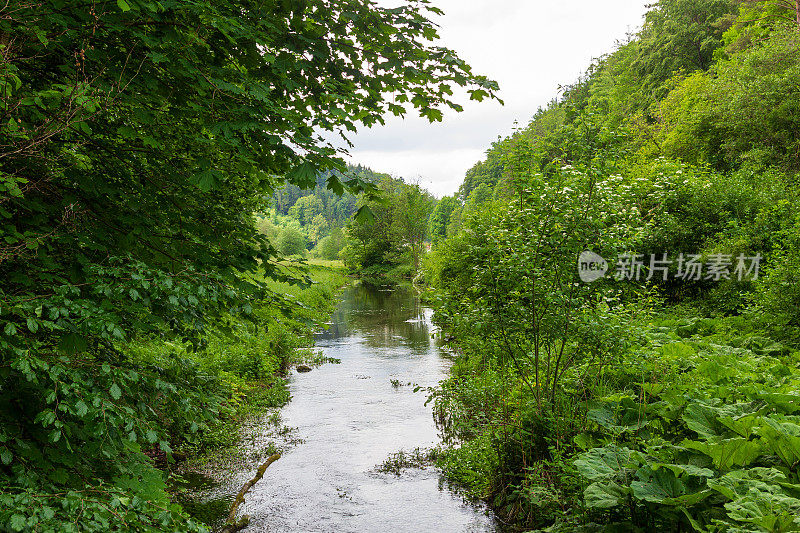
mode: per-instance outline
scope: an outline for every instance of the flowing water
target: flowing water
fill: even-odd
[[[413,291],[400,289],[389,293],[357,285],[346,290],[327,330],[317,335],[316,346],[327,356],[342,361],[338,364],[327,363],[308,373],[292,375],[291,383],[292,400],[282,411],[283,423],[296,429],[292,436],[302,440],[268,468],[263,479],[251,490],[239,512],[252,517],[246,532],[496,532],[493,519],[481,508],[468,504],[444,485],[436,469],[406,469],[399,475],[377,472],[375,468],[394,452],[435,445],[438,441],[430,405],[425,406],[426,391],[414,392],[415,385],[428,388],[445,378],[450,362],[438,347],[430,320],[430,310],[421,306]],[[237,476],[237,480],[247,480],[252,471]]]

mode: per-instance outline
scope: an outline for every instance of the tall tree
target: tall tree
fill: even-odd
[[[392,232],[396,240],[411,251],[414,269],[417,273],[420,263],[420,259],[424,250],[424,242],[427,232],[428,220],[435,204],[435,199],[417,184],[412,185],[405,185],[401,188],[397,197],[394,201],[394,206]]]
[[[800,30],[800,0],[739,0],[744,7],[754,7],[758,9],[756,13],[748,13],[750,20],[767,18],[784,19],[792,19]]]
[[[650,105],[664,96],[669,89],[663,83],[679,71],[691,72],[698,70],[707,70],[711,65],[714,51],[721,46],[723,33],[726,28],[723,22],[737,12],[733,0],[659,0],[647,14],[643,28],[639,36],[639,54],[633,65],[643,82],[645,89],[645,95]]]
[[[368,0],[175,1],[171,0],[31,0],[0,4],[0,243],[0,434],[2,463],[0,485],[13,488],[0,505],[13,501],[24,509],[29,498],[104,487],[124,474],[132,481],[130,462],[144,463],[138,442],[160,442],[166,451],[168,435],[145,422],[152,408],[141,399],[165,393],[158,371],[135,369],[126,354],[126,341],[149,332],[200,346],[205,330],[231,313],[247,315],[267,287],[244,273],[260,270],[275,276],[274,251],[255,227],[252,213],[264,211],[273,190],[287,181],[301,188],[313,187],[320,169],[346,169],[339,153],[314,132],[326,130],[342,134],[381,122],[386,113],[402,115],[414,109],[432,121],[442,119],[442,108],[461,108],[451,97],[453,86],[465,86],[475,100],[494,96],[496,84],[474,73],[453,51],[431,44],[438,34],[426,15],[440,12],[423,0],[388,9]],[[333,173],[326,184],[336,192],[371,190],[358,176],[345,182]],[[141,529],[165,528],[168,521],[151,508],[136,519],[152,521]],[[80,506],[58,508],[69,523]],[[124,497],[138,495],[133,485],[122,491]],[[116,497],[103,488],[96,498]],[[0,517],[18,516],[1,509]]]
[[[289,215],[302,224],[310,224],[315,217],[322,214],[324,210],[324,205],[321,199],[313,195],[300,197],[297,201],[289,210]]]
[[[434,243],[447,236],[447,227],[450,221],[451,213],[460,206],[459,201],[453,196],[445,196],[436,204],[430,217],[428,230],[431,241]]]

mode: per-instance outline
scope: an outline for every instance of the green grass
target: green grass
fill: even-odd
[[[261,324],[257,327],[242,323],[235,339],[219,335],[211,339],[206,353],[199,356],[203,365],[218,376],[229,380],[234,386],[231,398],[236,410],[226,425],[235,425],[245,418],[258,415],[269,409],[284,405],[290,399],[282,376],[293,363],[313,357],[312,349],[313,343],[312,334],[318,325],[327,321],[336,304],[336,293],[350,281],[341,271],[326,265],[309,265],[306,269],[312,284],[304,285],[267,281],[270,290],[294,303],[291,314],[287,316],[271,306],[264,306],[254,311],[259,317]],[[294,264],[286,264],[287,268],[295,272],[304,267]],[[215,440],[212,445],[217,448],[221,443]]]
[[[319,267],[325,267],[331,269],[337,270],[344,271],[345,267],[343,262],[340,260],[313,259],[312,259],[309,259],[307,264]]]
[[[193,350],[187,345],[156,338],[144,339],[130,345],[134,360],[162,368],[167,378],[185,388],[180,401],[154,406],[169,434],[169,443],[178,458],[186,458],[189,470],[213,464],[224,465],[240,451],[240,426],[285,405],[290,398],[284,375],[292,365],[300,361],[315,361],[312,332],[329,319],[336,304],[336,295],[350,280],[334,262],[308,264],[305,270],[311,284],[295,284],[267,281],[266,285],[279,300],[283,299],[288,312],[281,311],[274,299],[254,305],[251,319],[232,316],[229,324],[230,332],[214,329],[209,332],[206,345],[200,350]],[[188,504],[186,509],[200,520],[208,521],[209,508],[194,505],[178,482],[187,469],[181,468],[184,472],[170,490],[174,497]],[[163,453],[156,449],[152,453],[163,468],[170,464],[162,459]],[[285,262],[286,270],[299,274],[304,267]]]

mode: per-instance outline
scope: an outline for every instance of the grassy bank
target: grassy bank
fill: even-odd
[[[164,421],[171,427],[169,445],[178,461],[168,460],[164,449],[154,446],[145,451],[166,474],[167,491],[200,521],[212,521],[228,509],[227,499],[200,504],[187,497],[199,479],[192,473],[208,470],[210,464],[224,465],[237,455],[243,424],[263,416],[270,410],[285,405],[290,399],[285,376],[289,368],[297,363],[314,363],[312,332],[328,319],[336,304],[335,294],[350,280],[344,275],[341,263],[329,261],[311,261],[304,269],[296,264],[286,263],[282,265],[286,272],[296,276],[307,276],[308,284],[268,281],[268,287],[276,296],[253,309],[257,321],[232,320],[229,331],[216,331],[209,335],[207,344],[201,350],[193,351],[188,346],[170,345],[166,351],[154,341],[138,344],[136,354],[143,364],[162,366],[166,369],[170,361],[178,360],[181,367],[191,370],[195,387],[184,408],[195,402],[197,408],[180,410],[178,405]]]
[[[447,328],[454,336],[453,345],[459,355],[449,377],[435,394],[435,413],[449,442],[437,456],[438,467],[471,497],[487,500],[502,519],[524,530],[569,531],[607,531],[610,526],[629,531],[669,530],[732,531],[731,525],[743,522],[752,526],[745,531],[795,531],[800,502],[796,498],[796,471],[800,455],[798,426],[800,370],[798,348],[770,338],[753,317],[704,317],[699,312],[687,317],[686,309],[668,309],[653,313],[634,313],[619,323],[620,346],[614,356],[580,362],[562,375],[556,396],[537,405],[537,388],[529,371],[522,374],[492,360],[490,343],[469,333],[465,325]]]

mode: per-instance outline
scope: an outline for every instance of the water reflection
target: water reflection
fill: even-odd
[[[341,303],[331,319],[331,323],[325,331],[318,334],[317,339],[322,342],[355,335],[362,335],[368,346],[382,348],[403,346],[415,351],[428,351],[431,347],[430,310],[422,306],[412,287],[402,286],[390,291],[363,286],[354,286],[347,289],[343,295]]]
[[[342,364],[327,364],[306,374],[295,374],[291,384],[292,400],[283,411],[284,423],[296,428],[294,435],[303,440],[269,468],[261,482],[253,488],[241,510],[253,519],[246,531],[303,532],[496,532],[492,517],[443,487],[435,469],[407,471],[400,476],[376,473],[375,467],[395,451],[435,445],[439,439],[424,392],[415,392],[411,386],[393,387],[392,380],[432,387],[445,377],[449,363],[431,339],[430,311],[422,307],[411,289],[388,292],[358,286],[347,289],[328,329],[317,336],[317,345],[328,357],[340,359]],[[243,472],[238,478],[247,479],[251,472]]]

